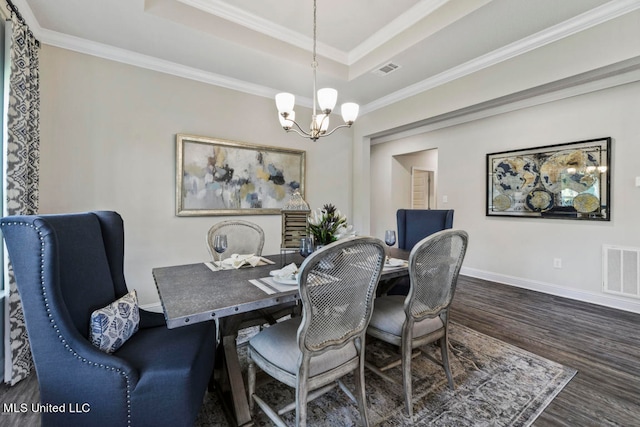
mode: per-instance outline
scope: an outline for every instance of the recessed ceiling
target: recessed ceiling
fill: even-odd
[[[340,102],[351,100],[362,105],[365,112],[393,102],[417,91],[425,90],[565,37],[639,8],[640,0],[610,1],[596,0],[318,0],[317,11],[318,61],[318,85],[338,88]],[[280,91],[293,92],[306,105],[310,105],[313,0],[110,0],[106,1],[50,0],[13,0],[35,35],[44,43],[134,64],[269,97]],[[395,72],[381,76],[374,71],[391,62],[400,66]]]

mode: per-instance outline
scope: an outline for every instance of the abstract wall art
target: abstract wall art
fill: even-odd
[[[280,214],[285,203],[297,189],[304,198],[305,151],[289,149],[190,135],[178,134],[176,138],[176,216]]]
[[[609,221],[611,217],[610,186],[611,166],[611,137],[602,138],[526,149],[500,152],[487,154],[487,205],[486,216],[507,216]]]

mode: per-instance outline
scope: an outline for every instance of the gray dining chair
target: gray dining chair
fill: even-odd
[[[368,426],[368,420],[364,387],[364,346],[366,330],[371,316],[375,292],[384,263],[385,253],[383,242],[371,237],[354,237],[333,242],[310,255],[301,266],[298,281],[300,297],[302,301],[303,315],[274,325],[255,335],[249,342],[248,390],[251,408],[256,403],[277,426],[286,425],[280,416],[295,409],[295,426],[306,426],[307,416],[307,402],[320,396],[338,385],[358,406],[363,424]],[[275,410],[255,393],[256,366],[272,377],[296,390],[296,398],[294,402]],[[354,373],[356,396],[339,380],[350,372]]]
[[[207,242],[208,248],[213,260],[215,261],[214,238],[215,234],[226,234],[228,247],[225,252],[231,254],[253,254],[261,257],[265,241],[265,236],[264,231],[258,224],[243,220],[226,220],[214,224],[209,230],[207,234]],[[275,324],[281,317],[297,315],[297,304],[293,303],[288,303],[280,306],[267,309],[261,309],[251,313],[246,313],[243,317],[239,329],[248,328],[254,326],[261,326],[266,323]]]
[[[209,230],[207,234],[207,245],[213,260],[215,260],[214,237],[217,234],[226,234],[228,242],[226,253],[231,254],[253,254],[261,257],[265,239],[265,235],[263,229],[258,225],[249,221],[239,220],[229,220],[216,223]]]
[[[468,234],[461,230],[444,230],[424,238],[413,247],[409,257],[409,268],[410,285],[408,295],[388,295],[376,299],[374,311],[366,334],[391,344],[400,347],[400,357],[381,367],[367,361],[366,367],[387,380],[395,382],[385,371],[401,364],[405,401],[405,409],[408,416],[413,419],[411,368],[412,357],[416,356],[413,349],[419,349],[427,358],[443,367],[450,387],[454,390],[454,383],[449,364],[448,343],[448,330],[449,310],[455,291],[457,281],[468,243]],[[422,346],[439,341],[441,353],[441,362],[432,357]]]

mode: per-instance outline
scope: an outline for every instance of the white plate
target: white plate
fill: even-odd
[[[391,258],[385,263],[385,267],[397,267],[404,266],[406,261],[401,259]]]
[[[276,283],[287,285],[297,285],[297,283],[298,283],[296,278],[282,278],[274,276],[273,279]]]

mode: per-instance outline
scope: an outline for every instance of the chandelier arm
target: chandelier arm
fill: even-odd
[[[323,137],[328,136],[335,132],[337,130],[341,128],[350,127],[352,126],[348,124],[344,124],[338,126],[332,130],[321,135]]]
[[[290,128],[286,130],[288,131],[291,130],[297,133],[302,136],[309,137],[311,137],[311,133],[309,133],[303,130],[303,128],[294,120],[286,119],[289,121],[293,123],[297,129],[296,129],[292,127],[288,127]]]
[[[285,132],[294,132],[298,134],[299,136],[312,139],[313,140],[318,139],[313,137],[312,138],[311,134],[307,133],[303,131],[299,131],[298,129],[293,128],[289,128],[285,130],[287,131]]]

